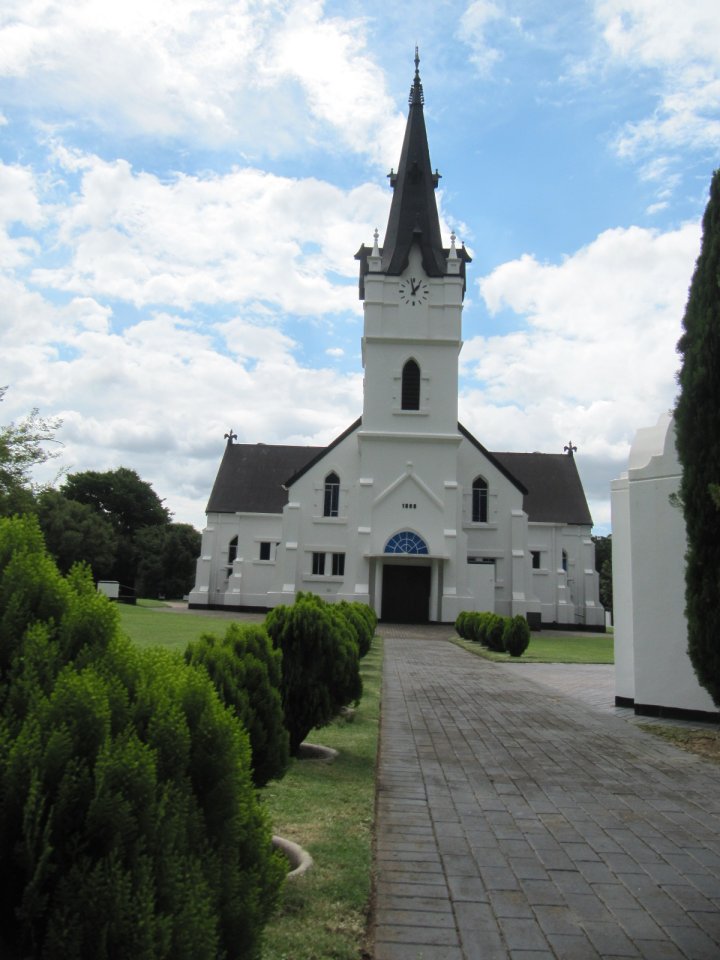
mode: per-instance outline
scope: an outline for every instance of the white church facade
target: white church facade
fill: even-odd
[[[384,243],[359,248],[360,294],[364,307],[362,350],[364,389],[362,416],[326,448],[236,443],[231,430],[209,503],[195,586],[189,597],[190,606],[259,611],[292,601],[298,591],[313,591],[327,600],[357,600],[369,603],[383,621],[452,622],[462,610],[491,610],[504,615],[524,614],[533,626],[554,624],[574,628],[603,628],[591,532],[592,522],[570,444],[565,454],[491,453],[458,422],[458,363],[462,343],[461,320],[469,254],[452,239],[443,247],[434,192],[439,180],[430,163],[423,109],[423,94],[417,58],[408,117],[398,170],[390,175],[393,197]]]

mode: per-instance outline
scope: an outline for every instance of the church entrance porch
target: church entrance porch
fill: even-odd
[[[431,565],[409,564],[405,565],[384,563],[383,567],[382,584],[381,620],[385,622],[406,623],[428,623],[430,618]]]

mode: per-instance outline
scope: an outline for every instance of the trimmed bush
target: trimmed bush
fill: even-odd
[[[293,605],[276,607],[266,616],[265,625],[274,645],[282,651],[282,681],[281,690],[285,724],[289,732],[291,755],[297,755],[300,745],[313,728],[326,725],[348,704],[358,701],[363,690],[360,676],[358,644],[343,615],[331,605],[313,594],[300,593]]]
[[[186,662],[206,669],[222,701],[231,708],[249,734],[254,784],[261,788],[270,780],[284,776],[289,762],[289,737],[285,727],[280,690],[282,679],[282,653],[273,647],[266,631],[259,625],[232,623],[222,639],[210,634],[203,634],[197,642],[189,644],[185,654]]]
[[[506,619],[503,635],[503,646],[506,652],[514,657],[519,657],[524,653],[528,646],[530,641],[530,630],[526,618],[520,615],[517,615]]]
[[[370,610],[367,605],[356,602],[341,601],[333,605],[333,609],[339,611],[355,634],[360,658],[365,657],[370,650],[375,630],[375,624],[364,614],[363,609]]]
[[[44,553],[32,520],[0,520],[0,621],[2,628],[0,667],[0,875],[0,950],[9,957],[41,957],[45,960],[215,960],[219,957],[254,960],[261,956],[261,932],[275,904],[287,865],[271,849],[271,833],[251,779],[249,740],[236,717],[224,707],[207,675],[164,650],[139,651],[120,635],[112,606],[95,592],[82,569],[63,579]]]
[[[485,623],[485,641],[489,650],[496,652],[503,652],[503,633],[506,618],[496,614],[487,613]]]

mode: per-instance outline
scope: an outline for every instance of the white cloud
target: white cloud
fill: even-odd
[[[58,242],[68,255],[60,265],[36,266],[31,279],[35,285],[92,297],[117,298],[141,307],[158,303],[185,309],[195,304],[265,303],[281,311],[313,316],[358,310],[355,285],[338,283],[337,275],[355,280],[356,268],[348,253],[368,231],[368,225],[385,219],[389,197],[378,187],[367,184],[345,191],[316,179],[292,179],[249,168],[234,170],[225,175],[177,175],[165,180],[148,173],[134,171],[126,160],[109,161],[60,150],[55,155],[81,174],[79,189],[53,208]]]
[[[468,6],[460,19],[458,36],[471,47],[471,59],[480,74],[484,76],[489,75],[493,68],[502,58],[502,53],[498,48],[492,45],[488,37],[490,26],[506,19],[504,11],[495,3],[490,0],[474,0]]]
[[[210,4],[194,0],[149,0],[121,4],[106,0],[77,0],[59,7],[52,2],[9,0],[0,14],[0,73],[23,82],[14,86],[17,103],[32,107],[42,104],[56,109],[56,123],[78,116],[107,129],[133,135],[180,138],[209,145],[240,144],[248,156],[300,151],[337,133],[348,148],[387,164],[402,130],[402,121],[385,89],[384,78],[365,49],[363,20],[327,16],[320,0],[217,0]]]
[[[529,255],[502,265],[479,281],[479,289],[491,314],[508,312],[508,334],[468,339],[461,355],[462,373],[461,418],[490,449],[561,451],[570,439],[579,447],[578,465],[593,463],[596,500],[608,496],[610,478],[621,470],[636,429],[655,422],[658,415],[671,407],[675,398],[676,347],[699,241],[699,228],[692,224],[664,233],[635,227],[605,231],[594,242],[558,264],[542,264]]]
[[[668,0],[595,0],[595,15],[610,55],[616,61],[627,65],[634,71],[651,69],[659,72],[660,90],[656,108],[651,115],[625,124],[615,143],[620,156],[636,157],[652,151],[685,146],[694,149],[716,148],[720,142],[720,20],[716,0],[687,0],[681,4]]]

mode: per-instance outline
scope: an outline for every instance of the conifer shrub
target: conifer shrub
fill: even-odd
[[[139,651],[119,632],[111,604],[95,593],[82,569],[65,579],[47,559],[32,519],[0,520],[0,620],[4,627],[0,668],[0,955],[47,960],[114,958],[118,960],[215,960],[219,957],[259,959],[262,930],[276,902],[286,865],[271,849],[271,832],[251,781],[249,740],[238,719],[223,705],[207,675],[164,650]],[[43,577],[33,579],[31,557]]]
[[[530,630],[526,618],[521,615],[516,615],[510,618],[505,618],[504,629],[502,637],[503,647],[506,652],[514,657],[519,657],[524,653],[528,646],[530,641]]]
[[[206,669],[222,701],[232,709],[249,735],[254,783],[258,787],[264,787],[269,780],[282,777],[289,764],[289,737],[285,727],[280,690],[282,681],[282,653],[274,648],[266,631],[260,625],[231,623],[221,639],[209,633],[201,636],[199,640],[188,645],[185,655],[186,662]]]
[[[299,593],[293,605],[278,606],[268,613],[264,624],[274,645],[282,651],[282,678],[281,691],[285,725],[289,731],[291,756],[297,755],[300,745],[313,728],[327,725],[346,705],[359,701],[362,691],[362,682],[360,677],[358,644],[343,615],[314,594]]]
[[[454,625],[456,633],[463,639],[468,639],[468,619],[471,614],[467,611],[463,611],[458,614]]]
[[[504,648],[503,645],[503,635],[506,618],[493,613],[488,613],[484,615],[485,631],[485,642],[489,650],[496,652],[502,652]]]
[[[375,627],[371,623],[371,619],[364,614],[363,609],[369,610],[368,605],[355,602],[341,601],[333,606],[344,617],[354,634],[358,645],[359,658],[365,657],[370,650],[375,631]]]

